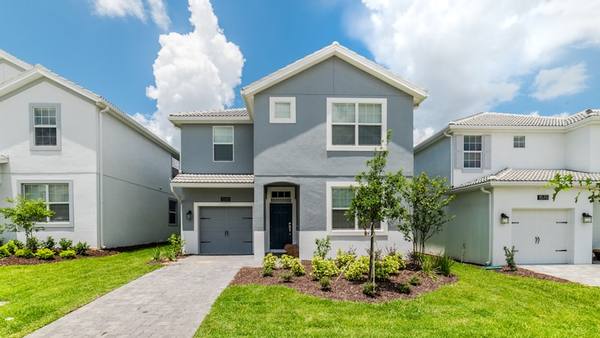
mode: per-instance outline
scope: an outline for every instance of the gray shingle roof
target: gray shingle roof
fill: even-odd
[[[244,184],[250,184],[254,183],[254,175],[250,174],[179,174],[172,179],[171,183],[221,183]]]
[[[493,174],[487,175],[465,183],[464,183],[454,188],[457,189],[493,182],[547,182],[553,178],[557,174],[565,175],[569,174],[572,175],[574,180],[583,180],[589,178],[595,181],[600,181],[600,173],[596,172],[586,172],[562,169],[519,169],[505,168]]]
[[[214,110],[200,111],[184,112],[174,113],[170,114],[170,117],[181,118],[208,119],[206,120],[218,119],[223,120],[232,119],[230,120],[248,119],[250,118],[246,108],[234,108],[230,109],[224,109]]]
[[[513,114],[490,112],[483,112],[465,118],[450,122],[450,125],[461,126],[469,126],[492,127],[496,126],[517,127],[521,126],[528,127],[564,127],[594,116],[600,116],[600,110],[596,109],[590,109],[568,116],[545,116],[533,115]]]

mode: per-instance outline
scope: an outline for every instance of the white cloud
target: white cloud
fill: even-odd
[[[119,17],[133,16],[145,22],[146,20],[146,10],[142,0],[93,0],[94,7],[94,11],[98,16]],[[149,8],[152,21],[163,30],[168,30],[171,21],[167,13],[166,6],[163,0],[146,0],[147,4]]]
[[[228,41],[218,24],[218,20],[209,1],[205,0],[189,0],[189,9],[191,13],[190,22],[194,28],[192,32],[183,34],[173,32],[159,36],[159,40],[161,47],[153,66],[155,84],[147,87],[146,92],[148,97],[157,100],[157,110],[150,118],[139,114],[134,115],[137,120],[178,148],[179,140],[177,131],[167,119],[169,114],[175,112],[223,108],[233,103],[235,96],[234,89],[240,84],[244,58],[238,46]]]
[[[538,72],[534,82],[534,90],[532,96],[541,101],[549,100],[558,97],[568,95],[572,95],[580,92],[586,88],[586,83],[587,78],[586,65],[583,63],[579,63],[571,66],[559,67],[548,69],[543,69]]]
[[[433,128],[429,127],[425,128],[421,128],[423,129],[415,128],[413,131],[413,143],[414,145],[418,145],[420,143],[433,135],[435,131]]]
[[[538,1],[509,0],[500,2],[492,0],[476,1],[461,0],[457,1],[423,0],[413,1],[363,0],[364,10],[358,14],[349,15],[347,26],[351,34],[362,41],[373,54],[376,60],[412,82],[428,89],[430,96],[415,113],[415,128],[422,129],[427,127],[440,128],[449,120],[490,109],[500,103],[512,100],[521,90],[523,78],[550,64],[556,64],[573,48],[586,48],[600,44],[600,26],[596,18],[600,15],[600,1]]]

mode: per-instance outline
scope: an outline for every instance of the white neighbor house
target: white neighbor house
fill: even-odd
[[[590,178],[600,181],[600,110],[588,110],[566,117],[553,117],[492,113],[481,113],[451,122],[446,128],[415,147],[415,173],[426,172],[431,176],[447,177],[457,198],[448,210],[457,217],[444,227],[444,231],[432,241],[431,252],[443,252],[465,261],[481,264],[505,265],[504,247],[515,246],[517,252],[515,256],[518,264],[583,264],[592,262],[592,248],[600,248],[600,207],[589,202],[585,193],[575,202],[578,189],[560,193],[554,202],[551,191],[546,184],[557,173],[570,173],[577,179]]]
[[[172,233],[178,232],[176,212],[177,206],[169,187],[172,170],[172,160],[180,157],[177,151],[101,97],[65,79],[38,65],[32,66],[0,50],[0,206],[6,206],[5,198],[23,194],[30,198],[42,198],[56,215],[43,224],[44,229],[35,235],[42,240],[51,235],[57,240],[63,237],[78,241],[84,241],[93,247],[116,247],[163,241]],[[0,237],[23,239],[24,233],[3,233]]]

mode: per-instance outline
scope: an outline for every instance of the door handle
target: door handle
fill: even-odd
[[[229,233],[227,229],[225,232],[225,236],[228,237],[229,235]]]
[[[288,230],[290,234],[292,231],[292,224],[290,221],[288,224]]]
[[[567,252],[567,250],[566,249],[563,249],[559,250],[555,250],[555,252]]]

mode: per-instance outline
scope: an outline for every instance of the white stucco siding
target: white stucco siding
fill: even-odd
[[[0,59],[0,82],[2,82],[14,77],[20,74],[20,73],[24,71],[18,67],[17,67],[12,64]]]
[[[583,224],[581,216],[583,212],[593,213],[593,207],[582,194],[577,204],[575,201],[576,191],[569,191],[560,193],[555,201],[537,201],[537,194],[552,194],[551,190],[541,187],[494,187],[493,192],[493,212],[492,216],[493,226],[493,265],[500,265],[505,264],[504,246],[510,247],[512,243],[512,224],[500,224],[500,214],[505,213],[512,219],[514,209],[525,210],[537,210],[542,211],[552,209],[558,209],[567,210],[569,215],[569,228],[573,235],[568,241],[568,263],[579,264],[586,264],[591,263],[591,256],[593,233],[593,224]]]
[[[110,115],[103,114],[102,119],[102,163],[103,171],[102,184],[103,206],[103,245],[107,247],[114,247],[165,241],[171,233],[179,233],[179,226],[168,226],[168,204],[169,198],[174,198],[170,192],[171,162],[171,154]]]
[[[589,171],[591,168],[592,159],[591,142],[591,129],[589,125],[584,127],[575,129],[566,133],[565,136],[565,157],[566,167],[574,170]]]

